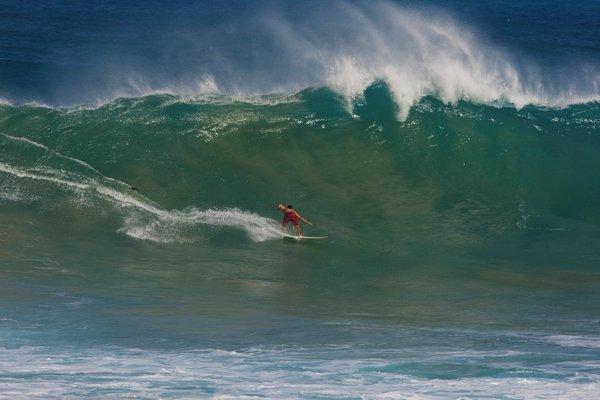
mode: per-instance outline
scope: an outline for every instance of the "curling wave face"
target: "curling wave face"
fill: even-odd
[[[194,242],[206,236],[199,227],[242,229],[256,242],[280,237],[272,202],[310,197],[309,211],[343,232],[343,240],[349,245],[368,239],[375,249],[396,242],[433,243],[440,234],[456,238],[462,245],[525,232],[585,232],[600,220],[596,199],[599,192],[594,172],[598,167],[598,105],[590,104],[559,110],[530,107],[519,110],[484,106],[465,102],[449,107],[431,96],[418,103],[404,122],[397,119],[393,88],[382,82],[368,87],[349,109],[345,98],[326,88],[307,90],[286,98],[261,96],[248,103],[221,96],[196,101],[165,95],[115,101],[99,108],[57,110],[27,106],[1,108],[3,198],[37,198],[42,207],[57,207],[65,211],[83,205],[121,215],[121,225],[113,230],[142,239],[163,242]],[[387,221],[402,220],[407,230],[393,228]],[[334,219],[336,205],[342,205],[341,218]],[[129,189],[129,184],[141,188],[138,193]],[[351,221],[361,221],[359,230]]]

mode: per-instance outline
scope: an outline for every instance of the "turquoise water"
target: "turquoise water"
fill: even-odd
[[[158,16],[161,4],[143,14],[131,3],[103,7],[64,4],[46,9],[11,3],[11,22],[23,20],[22,31],[7,28],[0,68],[0,206],[0,398],[291,398],[324,399],[387,398],[414,399],[594,399],[600,390],[600,114],[595,26],[592,3],[567,11],[550,1],[539,18],[527,19],[528,6],[503,9],[519,29],[505,28],[506,17],[491,24],[490,4],[465,9],[463,17],[477,22],[476,28],[390,3],[336,3],[326,14],[332,23],[312,37],[294,4],[280,12],[291,21],[266,13],[248,49],[226,47],[210,55],[222,61],[239,52],[227,69],[197,61],[204,73],[192,85],[184,55],[204,54],[204,43],[181,52],[196,37],[222,38],[214,46],[225,44],[258,5],[250,2],[234,13],[235,2],[221,6],[180,5],[177,30]],[[306,234],[328,238],[317,242],[283,242],[278,202],[291,203],[315,226],[305,226]],[[101,44],[131,53],[126,66],[90,62],[86,50]],[[174,49],[159,41],[151,52],[145,36],[160,21],[173,36],[187,37]],[[274,50],[288,49],[292,42],[298,58],[263,65],[255,60]],[[23,14],[54,21],[43,36]],[[549,20],[560,13],[564,18],[557,31],[544,35]],[[172,55],[173,68],[162,70],[164,52]],[[104,25],[106,17],[115,24],[110,34],[93,24]],[[494,48],[477,35],[516,49]],[[321,9],[308,1],[306,17]],[[135,68],[145,58],[151,74]],[[441,5],[457,13],[464,3]],[[358,35],[345,35],[349,19]],[[204,18],[205,23],[197,33],[192,22]],[[136,79],[126,80],[123,70],[134,70]],[[551,50],[541,45],[559,34]],[[91,74],[90,67],[113,71]],[[165,82],[144,81],[147,74]],[[274,46],[269,32],[282,39]]]

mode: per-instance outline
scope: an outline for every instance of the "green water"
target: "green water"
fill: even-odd
[[[436,379],[569,378],[579,373],[597,374],[585,363],[597,356],[595,336],[598,326],[600,239],[600,106],[595,103],[561,109],[494,107],[462,102],[450,106],[426,97],[401,121],[385,87],[377,84],[366,91],[364,99],[349,104],[328,90],[308,90],[291,97],[261,97],[244,102],[221,98],[190,101],[164,95],[118,100],[95,109],[57,109],[3,106],[0,110],[0,265],[3,338],[10,345],[46,346],[77,365],[97,353],[123,361],[119,348],[175,353],[143,355],[144,365],[194,363],[184,354],[195,349],[264,349],[265,355],[243,353],[256,371],[285,361],[290,369],[307,367],[305,357],[388,360],[378,366],[361,365],[361,377],[383,373],[407,374],[434,384]],[[329,237],[323,242],[291,243],[280,239],[277,202],[291,203],[316,226],[305,228],[306,234]],[[472,361],[469,351],[510,352],[511,367],[485,359]],[[449,351],[459,351],[467,359],[423,363],[422,358]],[[39,362],[50,354],[47,350],[18,357]],[[201,365],[228,363],[210,352]],[[569,361],[584,365],[558,372],[556,365]],[[592,347],[572,347],[575,340],[591,341]],[[328,372],[337,367],[322,364]]]

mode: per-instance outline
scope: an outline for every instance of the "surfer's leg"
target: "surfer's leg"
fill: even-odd
[[[302,234],[302,232],[299,224],[298,224],[293,227],[295,227],[297,236],[301,236]]]

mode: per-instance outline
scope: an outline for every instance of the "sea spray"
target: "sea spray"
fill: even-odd
[[[557,66],[543,62],[545,57],[537,57],[491,42],[482,32],[466,23],[463,19],[433,5],[409,6],[380,0],[368,2],[330,1],[327,5],[314,1],[286,5],[263,2],[251,2],[235,10],[235,23],[222,16],[212,19],[210,25],[179,17],[169,21],[152,21],[157,27],[142,29],[133,43],[144,48],[153,43],[146,51],[133,54],[118,40],[94,43],[102,52],[113,54],[98,61],[84,49],[72,55],[83,44],[75,43],[71,51],[56,54],[47,62],[67,65],[79,72],[70,75],[60,69],[52,76],[45,91],[32,87],[29,95],[11,90],[11,84],[0,85],[0,95],[4,103],[61,106],[101,105],[118,98],[168,94],[190,98],[220,95],[246,97],[271,94],[288,95],[310,87],[328,86],[346,97],[350,102],[376,81],[387,83],[398,106],[398,117],[405,120],[411,107],[425,96],[432,95],[447,103],[455,103],[461,100],[522,107],[528,104],[557,107],[600,100],[600,72],[596,64],[574,54]],[[120,35],[120,31],[106,31],[106,25],[89,27],[98,37]],[[209,18],[213,7],[207,7],[199,17]],[[163,41],[155,41],[154,34],[169,37]],[[65,34],[77,26],[66,25]],[[38,71],[43,77],[49,71]],[[227,9],[233,5],[229,3],[222,6]]]

